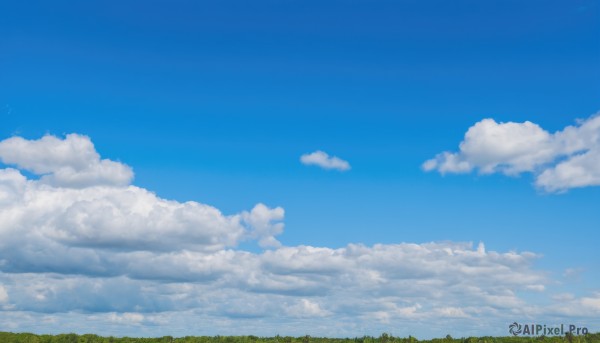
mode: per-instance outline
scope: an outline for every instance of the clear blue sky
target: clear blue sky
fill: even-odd
[[[123,162],[135,170],[135,185],[151,190],[163,198],[181,201],[195,200],[214,206],[229,215],[261,203],[285,208],[285,231],[277,238],[286,246],[306,245],[339,248],[351,243],[424,243],[432,241],[485,242],[487,251],[530,251],[543,255],[535,264],[558,279],[567,268],[584,269],[580,281],[568,286],[581,295],[600,289],[600,210],[600,187],[576,188],[562,194],[547,194],[534,187],[534,176],[528,172],[517,176],[425,173],[420,165],[442,151],[456,151],[467,129],[484,118],[517,122],[531,121],[552,133],[600,111],[600,2],[591,0],[411,1],[131,1],[105,1],[2,2],[0,13],[0,139],[16,135],[35,140],[47,133],[58,135],[77,133],[89,136],[102,157]],[[300,155],[320,149],[350,162],[353,169],[343,172],[306,166],[299,162]]]

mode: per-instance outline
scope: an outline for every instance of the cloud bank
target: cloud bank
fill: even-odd
[[[520,318],[539,315],[600,317],[600,294],[585,297],[565,296],[542,305],[528,302],[526,294],[543,294],[554,281],[532,265],[539,256],[529,252],[488,252],[482,243],[474,248],[471,243],[450,242],[379,244],[371,246],[352,244],[338,248],[303,246],[284,246],[275,238],[283,232],[284,209],[260,204],[236,214],[225,214],[211,206],[192,201],[182,202],[164,199],[145,189],[130,184],[133,177],[131,168],[121,163],[100,158],[88,137],[72,134],[62,138],[46,136],[36,141],[15,137],[0,142],[0,159],[8,166],[0,170],[0,326],[7,330],[45,332],[98,332],[116,335],[276,334],[346,336],[389,332],[400,335],[440,336],[449,333],[448,328],[460,328],[459,334],[505,334],[504,323]],[[239,243],[254,242],[265,248],[257,253],[238,249]],[[27,178],[22,169],[40,176]]]
[[[594,115],[587,119],[579,121],[576,125],[567,127],[554,133],[550,133],[534,123],[527,121],[523,123],[508,122],[498,123],[492,119],[484,119],[469,128],[460,144],[458,152],[443,152],[423,164],[423,169],[427,171],[435,170],[441,173],[467,173],[477,170],[483,174],[500,173],[511,176],[527,172],[535,174],[535,186],[549,192],[561,192],[569,189],[600,185],[600,115]]]
[[[335,156],[330,156],[326,153],[318,150],[312,153],[305,154],[300,157],[300,161],[305,165],[313,165],[318,166],[324,169],[332,169],[342,171],[346,171],[350,169],[350,164],[346,161],[339,158]]]

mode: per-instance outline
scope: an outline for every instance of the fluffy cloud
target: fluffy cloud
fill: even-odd
[[[467,173],[477,169],[481,174],[500,173],[508,175],[517,175],[524,172],[535,173],[537,186],[549,192],[563,191],[573,188],[600,185],[600,115],[596,115],[580,122],[575,126],[569,126],[555,133],[549,133],[538,125],[530,122],[518,123],[498,123],[492,119],[484,119],[468,129],[457,153],[444,152],[425,162],[422,167],[427,171],[436,170],[442,173]]]
[[[537,177],[536,182],[537,185],[549,191],[561,191],[570,188],[586,187],[587,186],[600,185],[600,148],[594,148],[589,150],[582,154],[573,156],[566,160],[555,165],[554,167],[543,170]]]
[[[94,186],[81,189],[59,188],[47,185],[41,181],[26,180],[24,176],[14,169],[0,170],[0,202],[2,206],[0,213],[0,259],[5,270],[30,271],[78,272],[111,274],[122,262],[117,258],[121,252],[134,253],[155,252],[178,253],[184,250],[199,252],[212,252],[235,246],[246,239],[257,239],[261,242],[278,243],[273,235],[281,233],[283,224],[274,222],[283,219],[283,210],[279,208],[271,209],[259,203],[252,211],[231,215],[224,215],[216,208],[195,202],[183,203],[162,199],[144,189],[135,186],[119,187]]]
[[[104,275],[114,274],[123,265],[118,252],[139,253],[159,251],[173,253],[185,250],[200,252],[220,251],[237,245],[242,241],[256,238],[262,245],[278,245],[274,236],[282,233],[283,208],[271,209],[260,203],[251,210],[232,215],[224,215],[216,208],[192,201],[183,203],[163,199],[144,189],[123,183],[119,175],[122,170],[132,171],[128,166],[108,160],[100,160],[89,138],[71,134],[63,140],[49,135],[35,142],[16,137],[0,142],[0,154],[4,161],[43,175],[39,180],[29,180],[18,170],[10,168],[0,169],[0,260],[3,269],[11,271],[49,271],[63,273],[96,273]],[[77,176],[69,181],[55,177],[63,169],[81,170],[85,175],[96,175],[73,189],[71,180],[80,180]],[[105,165],[117,165],[115,179]],[[106,185],[107,180],[116,181]]]
[[[0,142],[0,159],[3,163],[15,165],[19,168],[42,176],[41,181],[55,186],[79,188],[96,185],[106,185],[121,186],[129,184],[134,176],[131,168],[121,163],[105,159],[101,160],[89,137],[76,134],[70,134],[64,139],[60,139],[54,136],[47,135],[38,140],[27,140],[20,137],[9,138]]]
[[[284,217],[284,212],[283,208],[279,207],[272,209],[269,208],[263,204],[257,204],[251,212],[244,212],[242,216],[243,221],[248,224],[252,229],[250,236],[254,239],[258,239],[258,244],[262,247],[277,247],[281,245],[274,237],[282,233],[283,232],[284,224],[280,222]]]
[[[258,204],[251,210],[228,215],[211,206],[192,201],[182,202],[164,199],[145,189],[124,182],[106,182],[114,178],[101,164],[121,166],[113,171],[132,170],[124,164],[101,159],[86,136],[70,135],[63,139],[49,136],[36,141],[13,138],[0,142],[2,160],[17,167],[0,169],[0,326],[11,330],[97,332],[109,334],[162,335],[211,334],[274,334],[278,333],[324,335],[378,334],[394,327],[412,327],[415,331],[394,334],[446,335],[448,327],[467,327],[473,318],[486,318],[487,327],[497,327],[516,316],[542,312],[545,308],[528,304],[524,294],[546,292],[546,286],[554,282],[532,265],[538,256],[530,252],[488,252],[482,244],[474,248],[470,243],[379,244],[371,246],[352,244],[339,248],[303,246],[282,246],[275,237],[283,232],[284,209]],[[569,299],[572,305],[590,313],[597,313],[597,296]],[[64,168],[95,176],[83,182],[55,178],[56,173]],[[254,241],[266,249],[254,253],[236,248],[243,241]],[[425,327],[422,323],[442,321],[447,324],[438,328]],[[559,314],[571,315],[555,304],[548,308]],[[26,178],[21,169],[37,173],[41,178]]]
[[[315,165],[320,167],[324,169],[333,169],[341,171],[346,171],[350,169],[350,164],[346,161],[339,158],[335,156],[330,156],[326,153],[322,151],[316,151],[312,153],[305,154],[300,157],[300,161],[305,165]]]

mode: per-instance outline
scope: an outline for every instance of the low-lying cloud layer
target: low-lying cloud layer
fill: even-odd
[[[527,172],[534,173],[536,186],[548,192],[559,192],[574,188],[600,185],[600,115],[595,115],[585,120],[578,121],[577,125],[567,127],[554,133],[550,133],[534,123],[527,121],[523,123],[508,122],[498,123],[492,119],[484,119],[469,128],[459,146],[459,152],[442,152],[422,165],[426,171],[436,170],[442,173],[467,173],[477,169],[481,174],[501,173],[512,176]]]
[[[381,244],[370,246],[351,244],[341,248],[302,246],[282,246],[276,237],[283,232],[284,209],[258,204],[250,210],[235,214],[224,214],[214,207],[196,202],[181,202],[163,199],[150,191],[130,184],[133,174],[130,167],[118,162],[101,160],[88,137],[72,134],[63,139],[52,136],[33,141],[17,137],[0,142],[0,159],[11,166],[0,170],[0,327],[10,330],[100,332],[107,334],[153,335],[168,334],[278,334],[347,335],[375,334],[385,331],[400,334],[442,335],[451,327],[461,327],[463,332],[490,333],[489,328],[497,328],[500,335],[505,333],[503,324],[517,316],[524,317],[549,313],[556,316],[600,315],[600,294],[579,298],[571,295],[539,305],[527,302],[527,294],[543,294],[552,282],[545,273],[532,267],[538,256],[528,252],[488,252],[482,243],[475,248],[469,243]],[[236,248],[243,241],[254,241],[266,249],[256,253]],[[26,178],[22,169],[37,174],[40,178]]]

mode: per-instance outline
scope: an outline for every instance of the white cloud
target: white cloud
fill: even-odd
[[[282,232],[282,224],[271,222],[283,220],[283,210],[279,208],[270,209],[260,203],[251,211],[233,215],[224,215],[216,208],[195,202],[182,203],[162,199],[144,189],[135,186],[117,187],[96,186],[79,189],[52,187],[37,181],[27,180],[15,170],[8,169],[0,172],[0,190],[4,190],[2,198],[12,200],[3,204],[0,214],[0,247],[6,254],[14,253],[21,269],[28,264],[30,268],[48,268],[55,261],[55,268],[73,268],[80,264],[82,268],[91,268],[101,262],[106,265],[108,256],[115,256],[110,251],[160,251],[171,252],[186,249],[194,251],[214,251],[234,246],[251,237],[263,242],[277,242],[273,236]],[[16,267],[16,262],[8,261],[4,268]],[[69,256],[78,252],[81,258],[73,261]],[[6,190],[21,190],[17,193],[11,193]],[[49,258],[37,260],[45,255]]]
[[[18,169],[6,168],[0,170],[0,325],[14,330],[96,332],[112,334],[193,334],[200,324],[204,333],[273,335],[277,333],[324,335],[378,334],[392,327],[418,327],[425,322],[468,320],[473,317],[485,318],[490,327],[532,307],[522,295],[533,292],[546,293],[545,286],[553,283],[544,273],[532,267],[537,255],[526,252],[498,252],[486,250],[482,242],[476,247],[469,243],[379,244],[371,246],[352,244],[339,248],[303,246],[283,246],[274,238],[283,232],[284,209],[258,203],[252,210],[228,215],[211,206],[192,201],[182,202],[164,199],[145,189],[124,183],[104,183],[112,177],[97,171],[99,156],[87,138],[69,134],[65,139],[47,136],[37,142],[14,138],[0,142],[0,154],[19,168],[43,174],[41,179],[28,178]],[[46,177],[66,167],[102,177],[86,183],[52,182]],[[597,296],[569,299],[572,306],[597,314]],[[261,246],[273,249],[251,252],[236,249],[238,244],[247,240],[255,241]],[[440,335],[460,323],[453,321],[451,326],[440,327]],[[426,335],[437,334],[436,329],[421,327]],[[554,304],[552,311],[574,315]],[[64,156],[57,152],[66,146],[70,149]],[[48,156],[36,162],[40,150]],[[92,161],[84,167],[76,161]]]
[[[41,180],[45,183],[57,186],[78,188],[95,185],[106,185],[121,186],[129,184],[134,176],[130,167],[118,162],[105,159],[101,160],[89,137],[76,134],[68,134],[64,140],[48,134],[39,140],[27,140],[20,137],[13,137],[0,142],[0,159],[3,163],[14,165],[21,169],[27,170],[42,176]]]
[[[0,284],[0,304],[5,303],[7,303],[9,298],[6,290],[2,284]]]
[[[575,155],[566,160],[555,165],[554,167],[543,170],[536,180],[536,185],[550,191],[560,191],[572,188],[600,185],[600,148],[597,147],[579,155]]]
[[[308,299],[303,298],[298,301],[294,304],[286,308],[286,313],[292,317],[306,317],[310,318],[326,316],[330,314],[328,311],[323,310],[317,302],[312,301]]]
[[[536,186],[550,192],[564,191],[573,188],[600,185],[600,115],[596,115],[578,122],[577,126],[570,126],[552,134],[532,122],[516,123],[512,122],[498,123],[492,119],[484,119],[469,128],[459,146],[459,153],[444,152],[423,163],[423,169],[427,171],[437,170],[441,173],[467,173],[476,169],[482,174],[499,173],[510,175],[517,175],[524,172],[532,172],[536,177]]]
[[[335,156],[330,156],[326,153],[318,150],[314,152],[302,155],[299,160],[305,165],[315,165],[320,167],[324,169],[333,169],[341,171],[346,171],[350,169],[350,164],[346,161],[339,158]]]
[[[281,245],[280,242],[275,239],[275,237],[283,232],[284,224],[280,222],[284,219],[284,209],[280,207],[272,209],[269,208],[263,204],[257,204],[252,210],[251,212],[244,212],[242,215],[243,221],[248,224],[252,228],[252,232],[250,234],[251,238],[258,239],[258,242],[261,247],[277,247]]]

